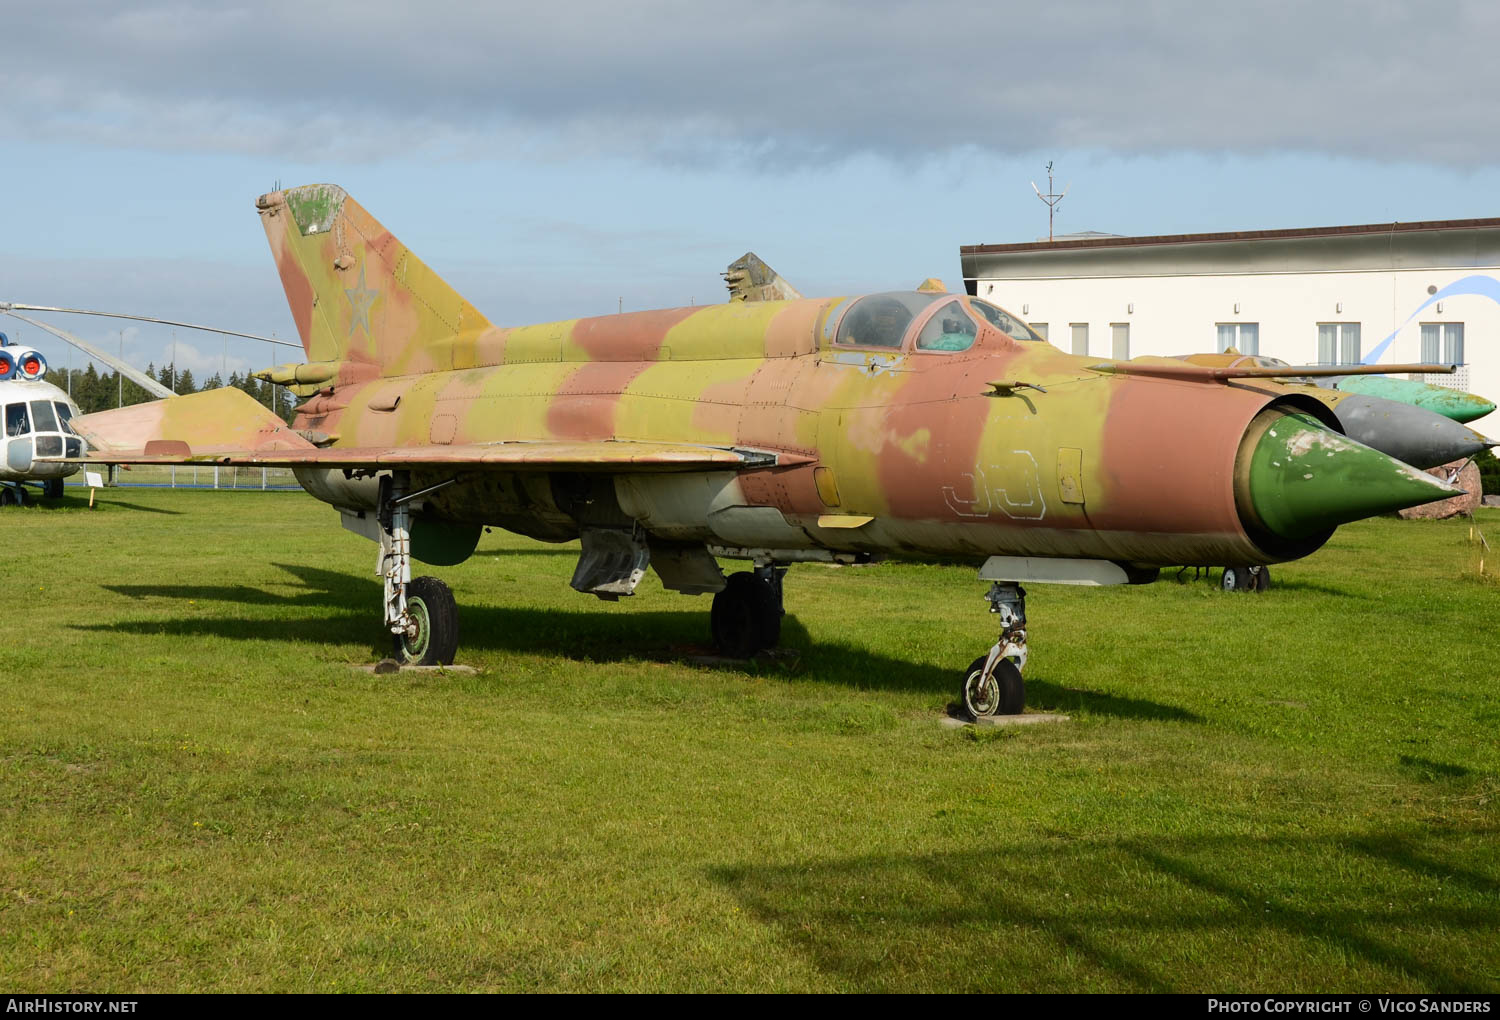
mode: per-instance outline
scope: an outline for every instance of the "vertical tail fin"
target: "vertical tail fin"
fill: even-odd
[[[453,342],[492,328],[491,323],[339,187],[323,184],[292,188],[261,196],[256,203],[309,362],[361,362],[377,366],[381,374],[408,374],[451,367]]]

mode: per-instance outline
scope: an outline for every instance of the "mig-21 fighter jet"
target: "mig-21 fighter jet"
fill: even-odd
[[[414,663],[451,663],[460,637],[453,594],[434,576],[413,577],[412,561],[452,565],[471,555],[486,524],[544,540],[581,542],[572,587],[611,600],[632,594],[649,567],[669,590],[712,595],[711,632],[725,653],[740,658],[774,646],[780,638],[784,565],[802,561],[853,563],[892,558],[969,562],[979,568],[1001,636],[956,677],[963,705],[974,715],[1021,712],[1027,651],[1024,583],[1147,583],[1163,565],[1269,564],[1315,552],[1339,524],[1454,495],[1443,481],[1347,438],[1327,405],[1266,378],[1267,368],[1201,366],[1152,357],[1111,363],[1059,352],[1005,310],[974,297],[932,290],[804,299],[752,265],[739,282],[761,299],[507,327],[493,325],[339,187],[318,184],[265,194],[256,202],[307,356],[262,374],[304,398],[290,427],[238,390],[211,391],[87,416],[75,423],[104,462],[290,466],[306,491],[336,508],[345,527],[379,543],[385,622],[399,657]],[[724,577],[720,558],[747,560],[749,569]]]

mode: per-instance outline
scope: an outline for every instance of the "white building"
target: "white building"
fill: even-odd
[[[1500,402],[1500,218],[1247,232],[1144,237],[1092,237],[1030,243],[961,246],[960,253],[966,289],[1018,313],[1059,348],[1100,357],[1122,358],[1222,350],[1228,346],[1298,364],[1468,362],[1456,374],[1425,377]]]

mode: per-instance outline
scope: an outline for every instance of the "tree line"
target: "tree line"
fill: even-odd
[[[70,394],[74,402],[84,414],[158,399],[127,377],[122,379],[119,372],[100,373],[92,362],[83,370],[48,367],[47,381]],[[199,386],[190,369],[174,371],[170,363],[158,370],[153,363],[144,372],[179,395],[187,394],[229,386],[243,391],[290,422],[295,410],[296,398],[286,390],[253,377],[249,374],[231,373],[226,383],[217,372]]]

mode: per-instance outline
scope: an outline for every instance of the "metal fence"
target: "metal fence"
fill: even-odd
[[[124,487],[182,488],[269,491],[302,491],[289,468],[228,467],[191,465],[181,466],[159,465],[120,466],[115,474],[114,485]],[[82,472],[68,479],[68,484],[83,485],[85,481]]]

